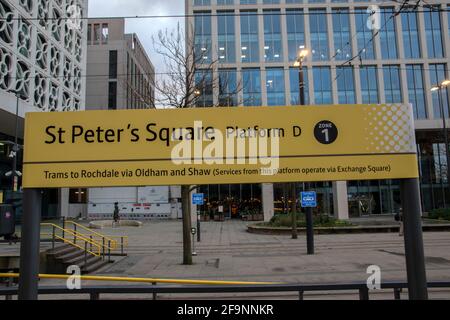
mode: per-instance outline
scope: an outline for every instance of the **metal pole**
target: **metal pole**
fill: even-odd
[[[157,293],[155,292],[153,292],[153,300],[157,300]],[[153,281],[152,286],[156,286],[157,284],[158,283],[154,282]]]
[[[291,214],[292,234],[292,239],[298,239],[297,227],[296,196],[296,188],[295,183],[290,183],[289,186],[290,196],[292,200],[291,207]],[[303,72],[302,59],[299,59],[299,105],[305,105],[304,86],[304,77]],[[287,201],[287,212],[289,212],[289,201]]]
[[[291,207],[291,211],[292,217],[291,215],[292,227],[292,239],[298,239],[297,228],[297,221],[296,202],[296,188],[295,183],[290,183],[289,188],[290,186],[290,191],[292,200]]]
[[[104,261],[105,259],[105,239],[103,236],[102,243],[102,255]]]
[[[14,154],[12,168],[12,188],[13,192],[17,192],[17,191],[18,181],[17,183],[18,178],[16,173],[17,171],[17,164],[18,144],[18,137],[19,117],[19,96],[17,92],[16,94],[16,107],[15,124],[14,145],[13,150]]]
[[[87,247],[88,243],[86,241],[85,243],[84,258],[84,267],[86,271],[87,268]]]
[[[304,106],[306,104],[305,101],[304,82],[304,75],[302,63],[304,61],[300,60],[299,73],[299,91],[300,105]]]
[[[62,233],[62,238],[65,239],[65,235],[66,223],[66,217],[61,217],[63,218],[62,227],[63,228]]]
[[[450,163],[450,153],[448,139],[448,135],[447,131],[445,115],[442,96],[442,87],[440,87],[439,91],[438,89],[439,102],[442,120],[443,122],[443,132],[445,147],[447,166],[446,171],[447,169],[447,185],[449,189],[450,187],[450,167],[449,169]],[[447,206],[447,202],[445,196],[444,197],[444,205]],[[450,192],[450,190],[447,191]]]
[[[7,280],[6,287],[11,287],[13,283],[13,278],[8,278]],[[5,300],[9,301],[13,299],[13,296],[11,295],[7,295],[6,297],[5,295]],[[9,273],[11,273],[10,271]]]
[[[192,237],[192,256],[196,256],[197,254],[195,250],[195,239],[193,234]]]
[[[42,198],[40,190],[36,189],[24,189],[23,198],[23,213],[21,239],[20,258],[20,266],[19,287],[18,296],[19,300],[37,300],[38,296],[38,276],[39,272],[40,232],[41,208],[41,204]]]
[[[197,242],[200,242],[201,240],[200,228],[201,222],[200,213],[198,209],[198,204],[197,207]]]
[[[112,241],[108,240],[108,262],[111,262],[111,242]]]
[[[308,207],[307,209],[306,207],[306,216],[307,246],[307,254],[312,256],[315,252],[314,243],[314,236],[313,219],[312,208]],[[309,190],[309,188],[310,184],[308,182],[306,185]]]
[[[306,210],[306,222],[307,244],[307,254],[310,255],[314,254],[314,238],[313,219],[312,208],[308,207]],[[304,78],[304,74],[303,70],[302,59],[300,59],[299,70],[299,89],[300,105],[305,105]],[[309,182],[305,184],[305,191],[310,191],[311,185]]]
[[[403,179],[401,182],[401,199],[403,211],[404,234],[405,250],[406,264],[408,283],[408,292],[410,300],[427,300],[428,296],[424,253],[422,227],[421,214],[421,206],[419,184],[419,179]]]
[[[56,237],[55,232],[55,226],[52,226],[52,249],[55,249],[55,235]]]

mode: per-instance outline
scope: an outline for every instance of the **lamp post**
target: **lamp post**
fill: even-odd
[[[301,46],[295,62],[293,67],[298,67],[298,78],[300,105],[305,105],[305,78],[303,72],[303,62],[309,53],[304,46]],[[297,239],[297,229],[296,222],[297,224],[297,219],[296,215],[294,216],[296,209],[296,202],[297,196],[294,183],[292,183],[291,188],[292,195],[293,201],[292,209],[293,213],[293,217],[292,221],[293,223],[292,234],[292,238]],[[307,229],[307,235],[308,248],[310,247],[310,234],[308,230],[310,225],[308,223],[309,219],[308,215],[309,213],[308,209],[306,213]],[[308,249],[308,255],[311,251]]]
[[[300,47],[300,51],[296,60],[294,66],[299,68],[299,99],[300,105],[305,105],[305,87],[303,65],[304,59],[309,55],[309,51],[303,47]],[[307,252],[309,255],[314,254],[314,235],[313,224],[312,207],[307,207],[306,210],[306,221],[307,243]],[[310,183],[305,183],[305,189],[308,190],[312,187]],[[293,184],[293,196],[296,197],[295,186]]]
[[[443,89],[450,85],[450,80],[444,80],[442,83],[434,86],[431,89],[432,93],[437,91],[440,110],[442,120],[443,124],[443,132],[445,147],[446,156],[447,168],[446,167],[447,173],[447,183],[450,188],[450,152],[448,138],[447,128],[443,103],[442,94]],[[444,198],[444,203],[446,203],[445,199]]]
[[[17,163],[17,154],[19,150],[18,143],[18,138],[19,116],[19,100],[21,96],[21,92],[17,90],[9,90],[9,92],[15,94],[16,98],[16,106],[15,121],[15,125],[14,142],[13,149],[11,153],[12,163],[12,175],[11,173],[12,181],[12,190],[13,192],[17,192],[18,188],[18,184]]]

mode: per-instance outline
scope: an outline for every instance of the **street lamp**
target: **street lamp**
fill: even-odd
[[[296,60],[294,66],[299,68],[299,99],[300,105],[305,105],[305,85],[304,78],[303,63],[306,57],[309,55],[309,51],[302,46],[301,46]],[[314,237],[312,207],[306,207],[306,222],[307,244],[307,252],[309,255],[314,254]],[[311,190],[311,185],[309,182],[305,184],[305,191]],[[295,188],[293,193],[295,194]]]
[[[303,63],[305,59],[309,54],[309,51],[303,46],[301,46],[296,59],[294,66],[299,68],[299,105],[305,105],[305,94],[304,90],[305,86],[304,79]],[[307,242],[307,250],[308,254],[314,254],[313,235],[312,212],[312,208],[307,208],[306,211]],[[292,224],[293,222],[292,238],[297,239],[296,216],[295,214],[296,210],[296,190],[295,185],[293,182],[291,188],[292,192],[293,202],[292,207],[293,215]],[[305,187],[306,190],[310,189],[310,184],[306,182]]]
[[[298,67],[299,69],[299,89],[300,105],[305,105],[304,83],[303,63],[305,58],[309,55],[309,51],[303,47],[301,47],[296,60],[294,64],[294,67]]]
[[[443,123],[443,131],[446,154],[447,168],[447,183],[450,188],[450,153],[449,146],[447,129],[445,116],[443,103],[442,94],[443,89],[449,86],[450,86],[450,80],[445,80],[440,84],[436,85],[431,88],[432,93],[433,92],[437,92],[441,116]]]
[[[19,116],[19,100],[22,96],[22,92],[18,90],[7,90],[11,93],[15,94],[16,98],[16,103],[15,124],[14,143],[13,148],[10,156],[12,159],[12,190],[13,192],[17,192],[18,188],[18,183],[17,164],[17,154],[19,150],[18,142],[18,138]]]

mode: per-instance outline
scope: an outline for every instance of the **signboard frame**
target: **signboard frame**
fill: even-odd
[[[24,206],[20,263],[19,300],[37,300],[38,291],[40,210],[42,197],[40,188],[121,186],[212,184],[216,183],[229,184],[235,182],[262,183],[267,182],[369,180],[401,178],[401,195],[404,215],[405,233],[405,251],[410,299],[428,299],[424,257],[418,168],[412,105],[340,105],[315,108],[272,107],[240,108],[202,108],[175,110],[130,110],[77,112],[71,113],[26,113],[25,126],[24,174],[23,179],[24,194],[23,198]],[[146,167],[150,162],[157,169],[171,163],[187,161],[182,157],[168,157],[167,148],[171,144],[169,128],[178,123],[194,122],[191,140],[195,140],[195,129],[201,129],[201,141],[214,130],[227,132],[238,139],[243,134],[243,140],[252,141],[249,132],[253,132],[257,138],[265,133],[269,140],[285,139],[279,146],[279,154],[254,157],[249,152],[224,159],[236,161],[234,169],[243,170],[248,166],[258,169],[250,160],[282,160],[281,168],[286,167],[289,172],[292,162],[303,168],[302,175],[288,173],[286,177],[280,176],[279,167],[274,171],[257,170],[253,180],[237,173],[233,179],[228,179],[227,175],[214,179],[208,178],[193,180],[179,178],[159,180],[145,175],[143,179],[129,179],[125,169],[122,173],[118,169],[132,167],[143,172],[152,172]],[[322,164],[341,163],[345,172],[341,175],[318,175],[316,171],[327,170]],[[217,157],[210,159],[202,154],[202,158],[190,157],[186,160],[194,162],[193,170],[204,161],[221,159]],[[91,176],[80,180],[75,176],[77,169],[92,168]],[[369,169],[369,162],[374,169],[384,169],[383,174],[361,175],[361,168]],[[120,135],[128,133],[128,143],[122,146]],[[156,130],[156,121],[160,121],[170,127]],[[291,125],[288,139],[282,130],[285,124]],[[140,130],[147,131],[147,139],[141,139]],[[141,158],[149,154],[153,155],[152,159]],[[288,150],[296,150],[300,154],[291,154]],[[228,121],[230,127],[223,127],[224,121]],[[199,119],[203,121],[198,127],[195,122]],[[216,136],[208,141],[219,141]],[[239,160],[248,160],[243,165]]]
[[[212,109],[208,108],[179,110],[137,110],[91,111],[71,113],[26,113],[26,121],[23,188],[61,188],[164,185],[194,185],[211,184],[268,183],[400,179],[405,178],[419,178],[412,109],[410,105],[395,104],[391,105],[340,105],[317,108],[267,107],[241,107]]]

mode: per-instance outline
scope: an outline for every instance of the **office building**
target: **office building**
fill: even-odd
[[[155,70],[151,61],[136,34],[125,34],[125,19],[89,19],[87,36],[88,42],[87,73],[88,82],[86,98],[87,102],[87,110],[145,109],[154,107],[154,94]]]
[[[150,109],[155,107],[155,70],[151,61],[136,34],[125,34],[125,19],[88,19],[87,38],[88,45],[87,64],[87,85],[86,110]],[[167,187],[150,187],[96,188],[77,190],[77,196],[70,202],[77,202],[83,217],[91,219],[112,219],[114,208],[114,203],[118,202],[122,218],[137,220],[142,220],[178,218],[181,213],[179,201],[179,188]]]
[[[204,90],[198,108],[215,104],[257,106],[299,105],[299,73],[294,63],[301,48],[307,49],[309,54],[304,63],[306,104],[316,106],[332,104],[412,103],[415,118],[422,199],[424,212],[450,204],[450,194],[440,108],[442,101],[446,120],[449,116],[449,88],[431,92],[432,87],[450,77],[450,1],[411,2],[402,7],[402,1],[321,0],[186,0],[187,27],[195,31],[195,51],[207,62],[217,61],[216,70],[201,70],[206,63],[198,65],[199,72],[211,72],[211,79],[227,78],[228,86],[215,86],[213,90]],[[389,214],[399,210],[400,200],[399,181],[379,181],[323,182],[313,184],[314,190],[318,191],[319,203],[318,212],[333,214],[341,219],[370,215]],[[223,203],[228,208],[229,216],[233,215],[231,208],[261,208],[267,221],[286,204],[286,195],[281,184],[213,186],[201,187],[211,204]],[[242,84],[243,88],[231,99],[221,99],[234,84]],[[374,17],[368,8],[375,5],[379,6]],[[297,183],[298,194],[303,188],[303,183]]]

